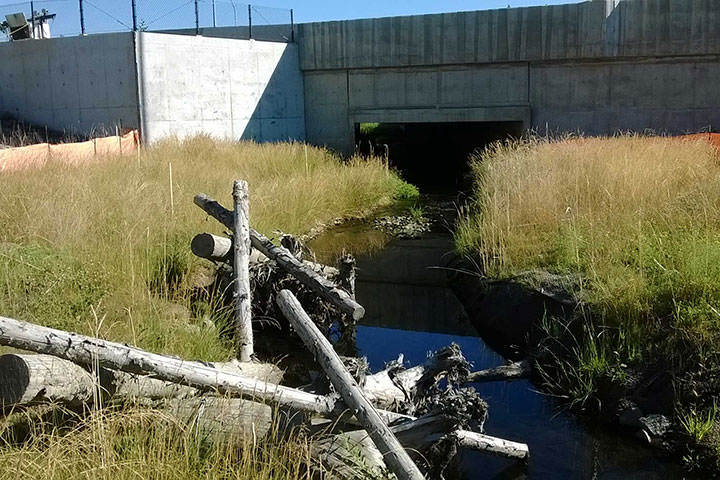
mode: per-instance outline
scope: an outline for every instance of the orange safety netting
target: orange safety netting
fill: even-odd
[[[50,144],[45,143],[13,148],[0,149],[0,172],[9,172],[41,167],[50,162],[71,165],[79,165],[93,162],[98,157],[120,155],[136,154],[139,147],[139,134],[137,130],[132,130],[124,135],[98,138],[83,142],[75,143]]]
[[[720,133],[700,133],[696,134],[692,134],[684,135],[678,138],[692,140],[706,140],[720,152]]]

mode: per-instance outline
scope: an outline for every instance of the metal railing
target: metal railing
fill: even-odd
[[[292,42],[295,36],[293,10],[276,8],[241,3],[231,0],[30,0],[22,2],[0,5],[0,41],[10,41],[14,39],[27,38],[61,37],[113,32],[138,31],[170,32],[237,38]],[[26,32],[21,32],[16,19],[6,20],[6,16],[22,12],[27,22]]]

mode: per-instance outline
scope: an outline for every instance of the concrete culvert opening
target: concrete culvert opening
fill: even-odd
[[[523,121],[511,122],[450,122],[428,123],[355,123],[355,133],[356,145],[361,153],[383,155],[387,152],[390,165],[400,171],[404,179],[417,186],[425,193],[447,193],[468,190],[471,185],[469,157],[475,151],[479,150],[496,141],[511,138],[519,138],[523,132]]]

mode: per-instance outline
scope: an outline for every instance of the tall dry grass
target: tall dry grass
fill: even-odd
[[[231,353],[214,328],[212,305],[190,311],[187,293],[196,276],[202,275],[204,262],[192,257],[189,250],[191,237],[201,232],[221,233],[223,228],[192,204],[194,194],[205,192],[227,206],[232,205],[231,190],[233,179],[242,178],[249,182],[251,224],[271,237],[278,230],[299,235],[335,217],[366,214],[368,210],[391,202],[404,183],[375,158],[353,158],[345,162],[327,150],[296,143],[267,144],[218,142],[201,137],[185,141],[168,141],[155,146],[136,157],[112,158],[82,167],[51,165],[39,170],[0,175],[0,310],[4,315],[58,327],[132,343],[151,350],[208,360],[221,360]]]
[[[28,440],[18,445],[0,442],[0,479],[33,479],[42,478],[47,480],[86,479],[206,479],[299,480],[312,478],[309,437],[298,429],[291,435],[284,434],[276,427],[271,430],[266,438],[253,442],[229,436],[222,441],[209,441],[189,424],[158,411],[130,407],[123,411],[98,410],[81,419],[76,417],[59,428],[57,423],[44,419],[34,418]]]
[[[620,377],[627,365],[658,361],[684,372],[702,363],[709,368],[720,343],[720,161],[714,148],[707,141],[625,136],[614,138],[574,138],[557,141],[534,139],[496,145],[475,159],[476,200],[459,222],[456,239],[459,250],[477,257],[486,276],[505,277],[531,268],[578,275],[581,282],[581,294],[596,325],[612,329],[613,342],[576,348],[581,368],[593,374]],[[590,331],[591,343],[599,339]]]

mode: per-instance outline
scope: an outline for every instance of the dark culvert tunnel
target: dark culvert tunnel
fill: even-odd
[[[520,137],[523,132],[523,122],[453,122],[431,123],[360,123],[355,125],[356,146],[361,153],[383,155],[387,152],[390,166],[398,170],[405,180],[417,186],[424,193],[454,193],[460,191],[467,191],[471,186],[469,157],[474,152],[479,151],[495,141]]]

